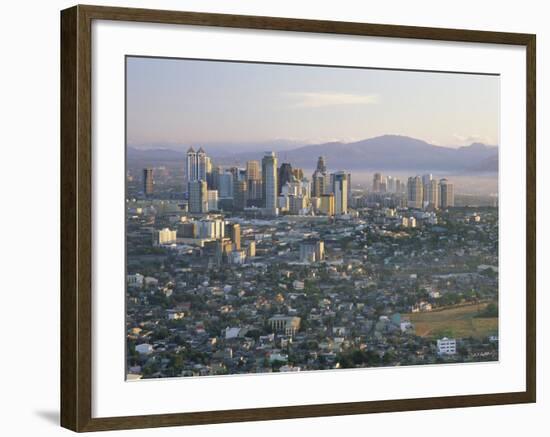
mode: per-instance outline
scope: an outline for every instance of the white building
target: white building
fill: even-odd
[[[136,352],[143,355],[147,355],[153,352],[153,346],[150,344],[144,343],[136,346],[135,347]]]
[[[207,190],[207,195],[208,211],[217,211],[218,209],[218,191],[216,190]]]
[[[452,355],[456,354],[456,340],[454,339],[450,339],[446,337],[437,340],[437,346],[438,354],[441,355]]]
[[[262,160],[262,183],[263,196],[266,211],[273,215],[277,215],[278,210],[277,206],[278,190],[277,158],[274,152],[266,152]]]
[[[153,245],[157,246],[169,244],[172,244],[176,242],[177,234],[177,230],[171,230],[168,228],[164,228],[162,229],[153,231]]]

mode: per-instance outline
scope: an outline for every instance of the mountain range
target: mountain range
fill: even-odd
[[[318,156],[324,156],[328,166],[332,169],[361,170],[388,170],[464,172],[498,172],[498,146],[477,143],[455,148],[438,146],[415,138],[397,135],[384,135],[355,142],[346,143],[336,142],[303,146],[278,152],[279,162],[290,162],[293,166],[308,169],[315,167]],[[127,153],[128,165],[164,165],[185,160],[185,152],[167,149],[137,149],[128,147]],[[215,163],[223,165],[243,165],[248,160],[261,159],[264,149],[258,150],[221,154],[215,158]],[[210,151],[205,147],[206,153]]]

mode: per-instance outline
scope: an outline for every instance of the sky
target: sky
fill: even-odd
[[[127,145],[144,148],[182,144],[288,142],[312,144],[334,141],[351,142],[386,134],[407,135],[440,146],[457,147],[479,142],[498,146],[499,116],[499,77],[473,74],[378,70],[358,68],[305,66],[198,60],[127,57]]]

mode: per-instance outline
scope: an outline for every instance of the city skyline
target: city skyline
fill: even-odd
[[[443,147],[458,147],[473,143],[498,144],[499,104],[499,76],[325,67],[128,57],[127,62],[127,110],[128,144],[141,148],[186,144],[279,142],[283,144],[310,144],[334,141],[351,142],[386,134],[408,135]]]
[[[260,142],[260,138],[372,137],[373,129],[406,131],[417,138],[429,134],[432,142],[480,141],[472,132],[498,144],[498,78],[490,77],[350,69],[171,60],[129,60],[128,72],[126,194],[126,380],[259,373],[316,371],[354,368],[499,361],[499,255],[498,149],[479,144],[449,150],[404,136],[388,135],[350,144],[318,144],[290,150],[292,143]],[[183,151],[137,151],[130,146],[140,132],[161,140],[185,137],[191,144]],[[210,148],[206,139],[219,139],[225,146]],[[252,144],[230,147],[231,141],[245,138]],[[242,153],[227,156],[228,148]]]

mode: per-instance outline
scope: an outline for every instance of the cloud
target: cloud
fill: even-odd
[[[472,135],[461,135],[456,133],[452,135],[454,139],[458,144],[458,145],[462,145],[467,146],[473,143],[480,143],[490,145],[495,144],[495,141],[493,139],[486,136],[476,134]]]
[[[299,108],[318,108],[331,106],[350,105],[368,105],[378,103],[378,95],[367,95],[325,92],[293,92],[291,93],[287,93],[287,96],[294,100],[293,106]]]

